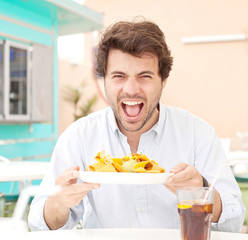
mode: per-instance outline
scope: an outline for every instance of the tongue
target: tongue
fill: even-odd
[[[139,114],[140,110],[140,105],[136,104],[138,105],[126,105],[125,109],[128,116],[133,117],[137,116]]]

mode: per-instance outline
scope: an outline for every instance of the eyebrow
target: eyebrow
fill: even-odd
[[[149,71],[143,71],[139,73],[135,76],[139,76],[145,74],[155,75],[153,72]],[[121,71],[114,71],[110,73],[111,75],[118,74],[125,75],[129,75]]]
[[[110,73],[112,75],[117,74],[128,75],[126,73],[119,71],[114,71]]]
[[[153,72],[149,71],[143,71],[138,74],[136,75],[141,75],[146,74],[155,75]]]

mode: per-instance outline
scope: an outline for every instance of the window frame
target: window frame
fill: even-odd
[[[4,73],[4,118],[2,118],[6,121],[11,121],[15,120],[17,121],[30,120],[30,108],[31,86],[31,68],[32,62],[31,58],[32,48],[31,46],[16,42],[6,39],[4,42]],[[27,67],[27,94],[26,92],[27,100],[27,109],[26,114],[10,114],[10,61],[10,48],[12,47],[21,49],[27,51],[27,63],[26,61]]]
[[[0,112],[0,120],[3,120],[4,118],[4,109],[5,105],[4,107],[5,97],[5,89],[4,85],[5,87],[5,81],[4,72],[5,68],[4,70],[5,62],[4,64],[5,58],[4,60],[5,54],[4,45],[5,45],[3,40],[1,38],[0,40],[0,45],[2,45],[3,53],[2,51],[3,55],[2,57],[3,65],[3,71],[2,75],[3,79],[1,80],[3,80],[2,85],[3,83],[3,96],[2,101],[3,99],[2,105],[3,103],[2,108],[3,106],[3,111],[2,115]]]

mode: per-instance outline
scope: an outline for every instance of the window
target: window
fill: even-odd
[[[26,115],[27,113],[27,92],[28,86],[27,81],[28,77],[27,70],[27,50],[22,49],[14,47],[10,47],[9,50],[9,62],[10,60],[9,69],[9,85],[10,89],[9,90],[9,114],[15,115],[17,114],[22,115]]]
[[[27,50],[25,50],[13,47],[10,47],[9,52],[10,65],[9,70],[9,75],[10,81],[9,79],[10,84],[9,95],[9,114],[15,114],[26,115],[27,113]]]
[[[28,45],[24,45],[6,40],[5,45],[4,78],[5,78],[4,91],[4,116],[8,119],[12,120],[17,119],[28,119],[29,115],[29,105],[30,79],[30,68],[31,58],[30,60],[31,49]]]
[[[0,41],[0,122],[52,122],[52,112],[53,100],[52,96],[53,92],[53,51],[52,47],[35,44],[30,45],[18,43],[13,41],[8,40]]]
[[[0,119],[2,118],[3,112],[3,86],[4,88],[3,83],[3,51],[4,53],[3,48],[3,43],[0,39]]]

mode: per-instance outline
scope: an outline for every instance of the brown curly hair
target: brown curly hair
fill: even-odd
[[[143,53],[148,52],[152,53],[158,57],[159,65],[159,73],[162,80],[165,80],[169,75],[173,63],[173,59],[166,43],[164,35],[160,28],[155,24],[149,21],[133,22],[129,22],[121,21],[109,27],[103,34],[99,44],[96,58],[97,60],[96,73],[101,77],[105,77],[106,73],[108,56],[110,49],[117,49],[130,54],[134,56],[140,57]]]

